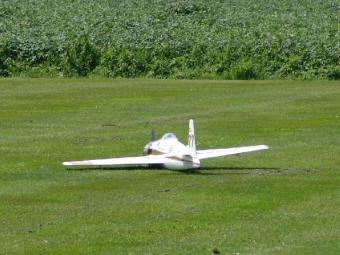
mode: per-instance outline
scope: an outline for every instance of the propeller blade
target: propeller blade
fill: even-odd
[[[151,141],[155,141],[155,131],[152,129],[150,133],[150,139]]]

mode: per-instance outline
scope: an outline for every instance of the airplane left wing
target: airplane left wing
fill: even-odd
[[[197,157],[199,160],[204,159],[217,157],[231,155],[240,154],[242,153],[255,151],[268,149],[268,146],[264,145],[257,145],[255,146],[250,146],[233,148],[219,149],[199,150],[197,152]]]
[[[63,165],[67,168],[107,168],[117,166],[144,166],[156,164],[163,164],[167,162],[166,158],[162,155],[147,155],[149,156],[129,157],[117,158],[103,159],[89,160],[79,161],[63,162]]]

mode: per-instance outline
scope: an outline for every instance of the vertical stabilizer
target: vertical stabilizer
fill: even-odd
[[[194,122],[191,118],[189,121],[189,127],[188,142],[188,146],[191,150],[192,151],[192,155],[195,157],[197,156],[196,151],[196,144],[195,137]]]

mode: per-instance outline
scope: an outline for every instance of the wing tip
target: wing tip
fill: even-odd
[[[62,165],[67,169],[74,168],[77,166],[71,163],[73,162],[63,162]]]
[[[81,162],[75,161],[73,162],[63,162],[62,165],[67,169],[88,169],[96,167],[100,168],[102,166],[96,165],[87,164],[89,163],[85,161],[84,162],[80,161]]]

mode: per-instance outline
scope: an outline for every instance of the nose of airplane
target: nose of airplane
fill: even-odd
[[[146,155],[150,155],[152,153],[151,144],[153,143],[149,143],[144,147],[143,154]]]

